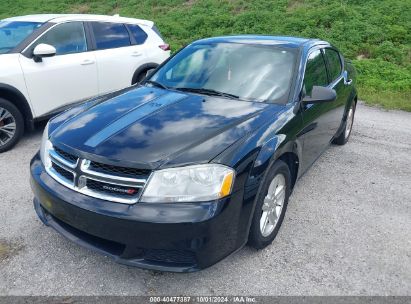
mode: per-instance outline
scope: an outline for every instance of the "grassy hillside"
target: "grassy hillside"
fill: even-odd
[[[249,33],[291,35],[307,37],[316,37],[328,40],[340,48],[347,57],[352,59],[359,73],[359,82],[360,98],[371,104],[377,104],[387,108],[395,108],[411,111],[411,0],[198,0],[93,0],[89,1],[75,0],[60,1],[56,0],[0,0],[0,19],[8,16],[38,13],[88,13],[117,14],[154,20],[174,50],[175,50],[195,39],[217,35]]]

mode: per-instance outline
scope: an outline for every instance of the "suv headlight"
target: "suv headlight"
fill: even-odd
[[[154,171],[147,184],[140,201],[145,202],[197,202],[215,200],[227,196],[231,193],[235,175],[235,171],[231,168],[217,164],[206,164],[202,165],[198,165]]]
[[[49,124],[48,122],[44,130],[41,143],[40,152],[40,156],[43,164],[46,168],[50,168],[52,165],[52,163],[49,154],[49,150],[52,149],[52,145],[50,141],[49,140],[49,134],[48,130],[49,128]]]

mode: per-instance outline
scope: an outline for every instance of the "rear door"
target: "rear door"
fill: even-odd
[[[99,92],[104,93],[130,86],[132,81],[133,75],[137,68],[144,64],[146,55],[144,46],[144,42],[146,38],[142,33],[134,35],[135,28],[131,29],[124,24],[120,23],[100,22],[90,22],[89,25],[93,35],[95,52],[98,68]]]
[[[336,134],[339,128],[342,124],[342,120],[346,103],[348,99],[350,91],[344,82],[343,71],[343,61],[339,53],[336,49],[330,48],[325,48],[323,49],[327,67],[330,82],[329,87],[334,89],[337,94],[337,98],[335,102],[333,102],[333,107],[329,115],[332,122],[330,120],[330,131],[333,137]]]
[[[68,22],[54,26],[37,39],[20,57],[20,62],[24,75],[26,84],[34,109],[36,116],[41,116],[69,103],[97,95],[98,93],[97,70],[96,61],[94,55],[88,51],[88,47],[83,22]],[[31,56],[34,48],[41,43],[49,44],[56,48],[56,55],[52,57],[43,58],[41,62],[35,62]]]

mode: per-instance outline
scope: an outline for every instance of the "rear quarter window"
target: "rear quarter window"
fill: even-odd
[[[128,27],[135,40],[137,45],[139,45],[143,44],[146,40],[148,36],[147,34],[140,26],[136,25],[128,25]]]

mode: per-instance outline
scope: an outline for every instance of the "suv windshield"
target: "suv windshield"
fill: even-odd
[[[282,48],[277,46],[257,45],[234,43],[217,43],[215,44],[196,44],[186,47],[169,61],[151,77],[147,83],[155,84],[172,89],[195,92],[208,95],[218,95],[229,98],[237,98],[245,100],[274,102],[279,103],[286,103],[290,90],[296,58],[296,50],[289,48]]]
[[[0,54],[6,53],[14,48],[26,38],[35,30],[40,27],[43,23],[33,22],[16,22],[0,21]]]

